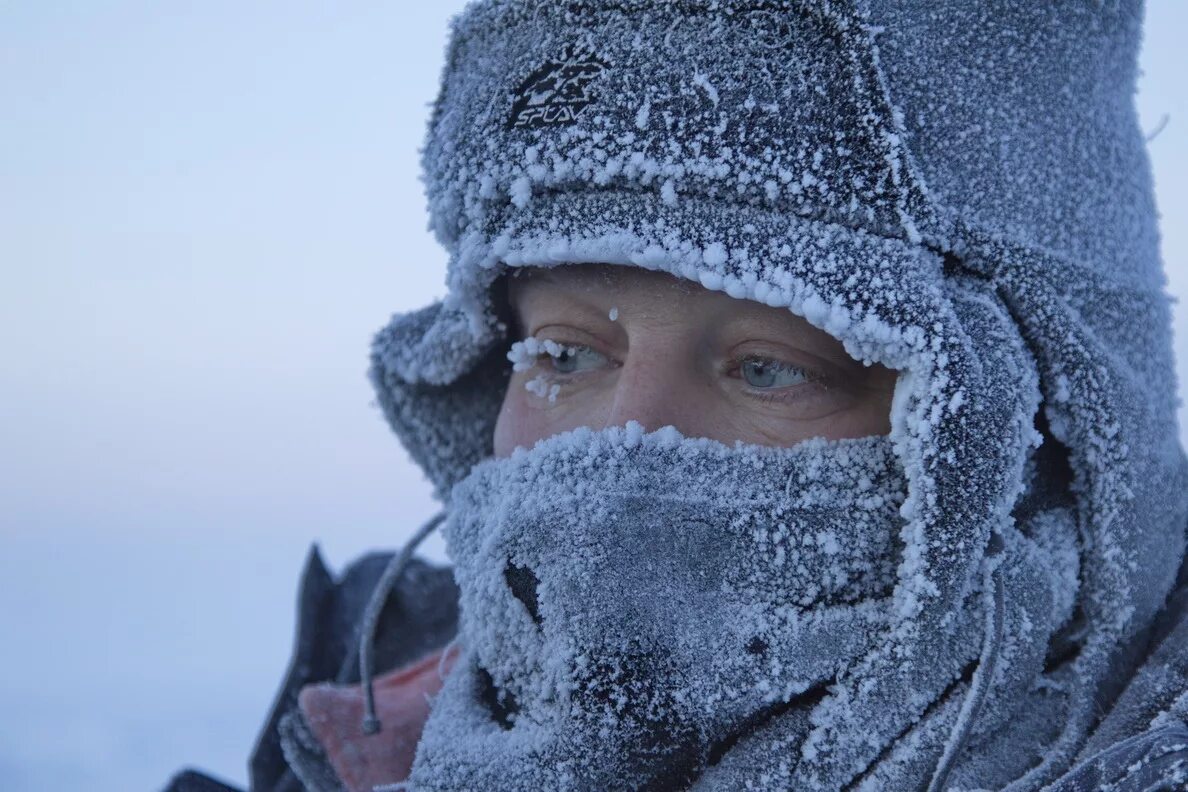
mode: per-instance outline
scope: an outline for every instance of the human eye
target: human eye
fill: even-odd
[[[748,385],[756,389],[771,390],[790,387],[809,382],[812,378],[805,369],[786,362],[764,357],[749,356],[738,362],[738,376]]]
[[[542,365],[554,373],[564,375],[575,374],[585,371],[601,368],[607,365],[608,359],[604,355],[585,344],[571,344],[549,339],[530,337],[512,345],[507,357],[513,362],[516,372]]]
[[[554,371],[563,374],[572,374],[582,371],[600,368],[606,364],[606,357],[587,346],[579,345],[562,347],[556,354],[549,353],[548,357]]]

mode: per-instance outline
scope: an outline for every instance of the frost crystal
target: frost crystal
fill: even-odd
[[[713,106],[717,107],[720,101],[719,95],[716,89],[710,82],[706,74],[698,72],[693,75],[693,80],[694,84],[703,89],[706,93]]]
[[[1176,426],[1168,322],[1147,160],[1131,102],[1140,4],[815,3],[534,3],[494,0],[472,4],[461,17],[423,158],[433,229],[450,253],[449,294],[441,305],[396,319],[375,341],[372,372],[385,414],[445,498],[458,481],[489,481],[523,496],[498,515],[478,509],[504,490],[459,489],[449,534],[468,616],[462,639],[474,664],[452,676],[424,734],[412,785],[422,790],[642,788],[666,772],[693,779],[693,789],[998,788],[1037,789],[1109,744],[1184,721],[1168,690],[1136,673],[1123,650],[1148,631],[1175,586],[1188,520],[1188,481]],[[838,471],[845,445],[807,445],[790,461],[630,427],[605,435],[575,433],[518,454],[507,466],[483,467],[507,372],[495,364],[506,344],[492,289],[509,268],[597,261],[663,271],[740,298],[788,309],[841,340],[852,357],[899,369],[887,443],[905,487],[890,500],[861,454]],[[502,729],[475,693],[479,666],[518,712]],[[505,573],[540,563],[537,591],[517,599]],[[556,351],[526,339],[508,353],[515,370]],[[536,125],[515,125],[503,100],[536,102]],[[1125,690],[1115,715],[1098,711],[1103,690]],[[766,712],[779,713],[745,736],[731,730]],[[680,764],[730,744],[714,766]],[[1187,663],[1179,638],[1160,667]],[[783,581],[778,604],[761,580]],[[539,606],[544,628],[532,621],[525,599]],[[528,74],[543,78],[515,97]]]

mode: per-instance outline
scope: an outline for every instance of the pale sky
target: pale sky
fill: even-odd
[[[395,3],[352,1],[0,0],[0,504],[0,580],[0,713],[0,786],[6,790],[154,790],[184,763],[200,766],[242,785],[244,762],[289,658],[296,580],[309,543],[318,541],[336,568],[369,549],[395,547],[434,509],[427,485],[382,422],[365,376],[369,338],[393,313],[420,307],[443,293],[444,255],[428,234],[416,156],[441,65],[448,19],[463,2]],[[1188,5],[1165,0],[1151,4],[1138,105],[1145,130],[1166,126],[1151,144],[1171,294],[1188,295],[1188,95],[1183,42]],[[1176,306],[1178,368],[1188,372],[1188,315]]]

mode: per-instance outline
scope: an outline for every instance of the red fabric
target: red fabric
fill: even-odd
[[[352,792],[369,792],[376,785],[391,784],[407,779],[430,707],[428,699],[440,690],[443,682],[438,672],[440,663],[443,675],[449,671],[457,657],[457,650],[452,650],[442,661],[443,652],[436,652],[413,664],[374,678],[376,712],[382,724],[381,732],[371,735],[364,735],[361,727],[364,708],[363,690],[360,685],[343,686],[330,683],[310,684],[301,690],[297,701],[302,713],[342,782]]]

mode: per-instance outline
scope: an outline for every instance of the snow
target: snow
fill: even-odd
[[[577,353],[577,348],[563,345],[551,339],[532,337],[528,337],[524,339],[513,343],[506,354],[506,358],[513,363],[513,371],[520,371],[527,370],[535,366],[541,355],[547,355],[555,358],[567,353],[572,354]]]
[[[524,388],[535,395],[543,398],[549,395],[549,384],[547,378],[543,375],[539,375],[525,382]]]
[[[530,201],[532,196],[532,181],[528,175],[522,175],[515,179],[510,186],[509,193],[511,200],[518,208],[522,209],[526,207]]]
[[[651,106],[650,103],[645,101],[640,107],[635,116],[635,127],[642,131],[647,129],[649,123]]]
[[[677,199],[674,182],[670,179],[665,181],[661,189],[661,198],[664,203],[671,206],[676,204]]]
[[[695,72],[693,76],[693,83],[700,88],[704,90],[713,106],[718,107],[720,100],[719,94],[716,89],[710,81],[707,75],[701,72]]]

